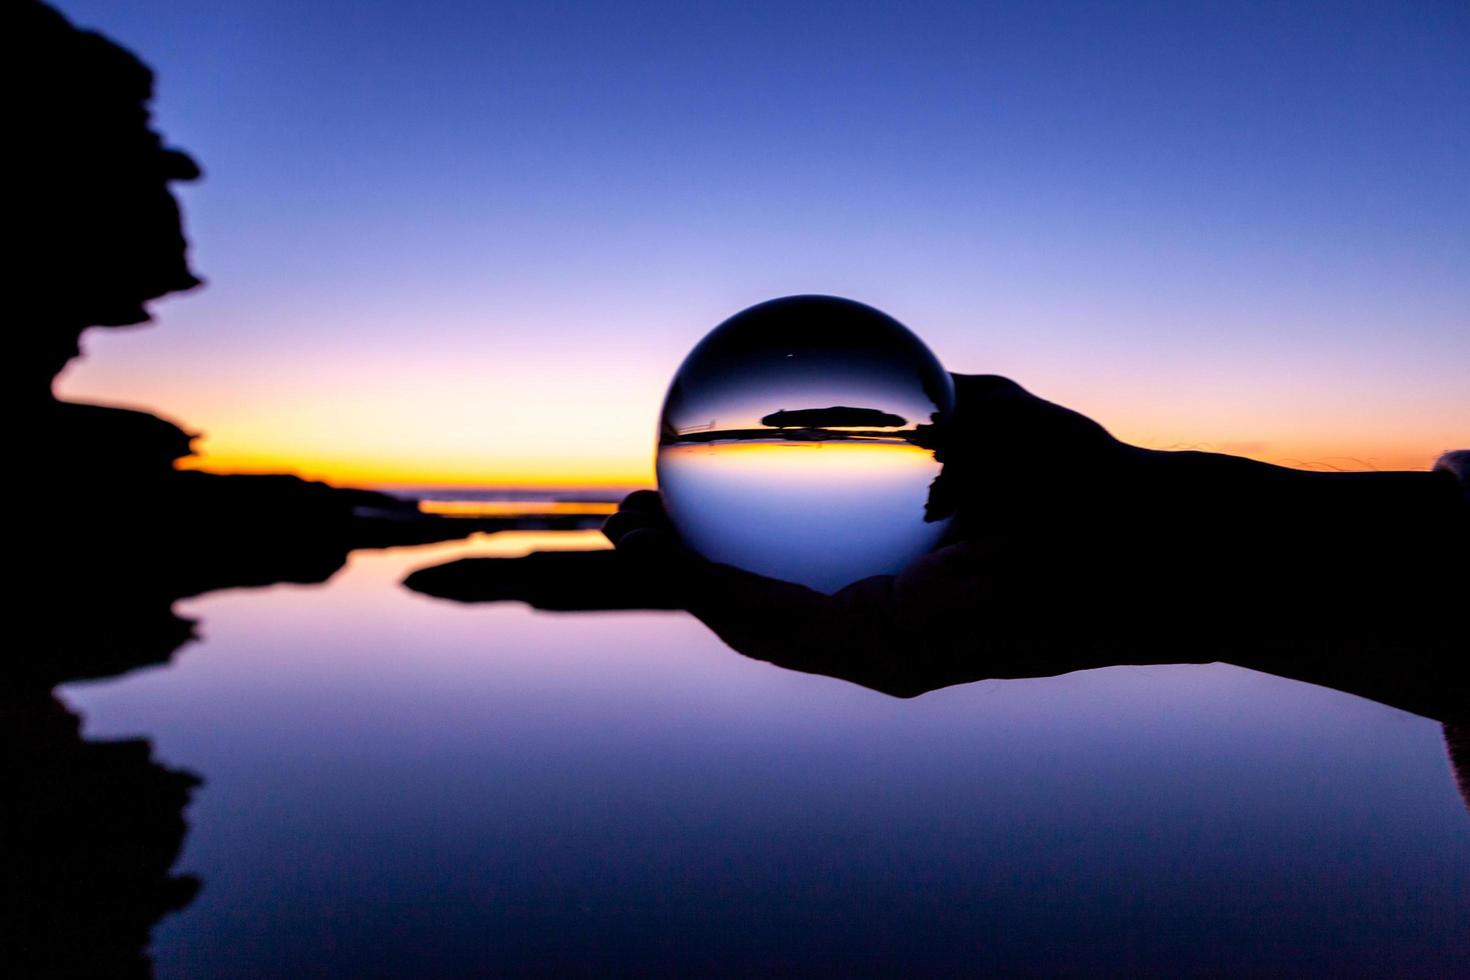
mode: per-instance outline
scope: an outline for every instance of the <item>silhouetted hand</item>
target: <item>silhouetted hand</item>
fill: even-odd
[[[1465,663],[1441,617],[1466,591],[1465,546],[1470,527],[1457,483],[1445,473],[1321,474],[1208,453],[1151,451],[1123,444],[1085,416],[1033,396],[1003,377],[959,375],[953,419],[931,437],[943,470],[928,503],[935,516],[954,514],[955,540],[895,575],[864,579],[830,596],[704,560],[681,546],[653,492],[634,493],[605,525],[614,553],[534,555],[520,560],[471,559],[413,573],[407,584],[421,592],[466,601],[518,598],[543,608],[681,608],[691,611],[737,651],[783,667],[840,678],[905,698],[948,685],[987,678],[1043,676],[1112,664],[1229,662],[1360,694],[1445,721],[1466,715]]]
[[[1030,394],[1007,378],[956,375],[957,409],[944,429],[930,434],[943,472],[932,488],[928,507],[934,516],[955,516],[960,539],[917,561],[897,576],[878,576],[854,583],[832,596],[704,560],[681,545],[653,491],[633,493],[604,528],[617,550],[615,555],[545,554],[512,563],[475,558],[413,573],[407,584],[422,592],[466,601],[519,597],[543,608],[683,608],[695,614],[735,650],[782,667],[841,678],[896,696],[914,696],[936,688],[991,677],[1040,676],[1117,662],[1117,610],[1099,601],[1112,593],[1096,576],[1078,574],[1074,553],[1095,552],[1101,502],[1125,496],[1139,477],[1137,451],[1115,440],[1095,422]],[[1088,499],[1077,502],[1079,474],[1086,474]]]
[[[622,573],[662,599],[661,606],[683,608],[694,614],[737,652],[784,668],[839,678],[898,697],[911,697],[945,686],[987,678],[1047,675],[1111,662],[1108,656],[1091,657],[1083,645],[1054,643],[1035,629],[1035,622],[1012,606],[991,608],[990,598],[1004,591],[996,582],[1005,568],[987,564],[984,548],[972,542],[953,543],[917,560],[896,576],[875,576],[854,583],[831,595],[706,560],[681,545],[664,512],[657,492],[639,491],[627,497],[603,529],[623,558]]]
[[[955,375],[957,401],[952,420],[930,436],[943,470],[930,492],[929,511],[935,517],[956,515],[960,540],[919,559],[897,575],[868,578],[830,595],[705,561],[681,546],[656,493],[644,490],[630,496],[606,524],[604,532],[628,561],[628,572],[673,606],[690,610],[740,653],[791,669],[837,677],[897,696],[913,696],[944,686],[986,678],[1046,675],[1115,662],[1113,631],[1092,608],[1103,591],[1096,582],[1068,575],[1058,548],[1086,548],[1096,518],[1075,503],[1077,472],[1086,472],[1094,490],[1106,484],[1121,487],[1136,479],[1136,453],[1085,416],[1037,398],[1004,377]]]

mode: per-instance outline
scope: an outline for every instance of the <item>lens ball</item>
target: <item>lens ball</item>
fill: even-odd
[[[939,543],[949,521],[926,517],[929,488],[941,468],[932,451],[934,430],[953,409],[952,379],[924,343],[901,323],[873,308],[844,298],[811,295],[780,298],[748,308],[720,324],[689,353],[670,385],[662,413],[656,464],[659,488],[669,515],[683,542],[708,559],[829,593],[868,576],[895,573]]]

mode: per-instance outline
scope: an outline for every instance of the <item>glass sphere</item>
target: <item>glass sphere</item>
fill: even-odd
[[[656,465],[659,488],[669,517],[685,543],[706,558],[829,593],[867,576],[895,573],[940,542],[948,519],[925,519],[929,488],[941,469],[932,452],[933,425],[952,412],[954,396],[951,378],[924,343],[899,322],[870,306],[830,296],[792,296],[755,305],[722,322],[689,353],[671,383],[663,408]]]

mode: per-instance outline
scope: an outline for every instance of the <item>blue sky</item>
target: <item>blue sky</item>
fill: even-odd
[[[684,353],[716,322],[752,302],[797,291],[844,294],[887,310],[921,334],[952,370],[1004,373],[1140,442],[1218,446],[1274,459],[1404,465],[1470,438],[1470,7],[1462,3],[833,4],[120,2],[74,0],[58,6],[79,25],[101,28],[158,70],[157,124],[205,165],[206,180],[182,194],[205,290],[159,304],[156,328],[89,337],[90,359],[64,376],[63,393],[152,406],[208,432],[204,447],[222,467],[286,465],[327,477],[470,475],[478,458],[489,481],[575,464],[631,476],[646,463],[662,387]],[[567,436],[544,446],[460,420],[481,410]],[[599,420],[587,445],[571,429],[588,414]]]

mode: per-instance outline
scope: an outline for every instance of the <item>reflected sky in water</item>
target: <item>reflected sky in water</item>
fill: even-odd
[[[202,773],[180,869],[204,878],[200,897],[154,932],[162,977],[328,974],[361,976],[630,970],[748,972],[1131,971],[1168,961],[1171,971],[1462,975],[1470,964],[1461,942],[1470,872],[1470,821],[1452,783],[1437,724],[1346,695],[1228,667],[1117,667],[1053,679],[976,683],[902,702],[830,679],[785,672],[735,655],[682,613],[539,614],[517,605],[459,607],[397,588],[405,571],[458,555],[593,545],[597,534],[548,532],[356,555],[330,584],[225,592],[181,604],[205,636],[168,667],[61,692],[85,716],[87,735],[146,734],[164,762]]]

